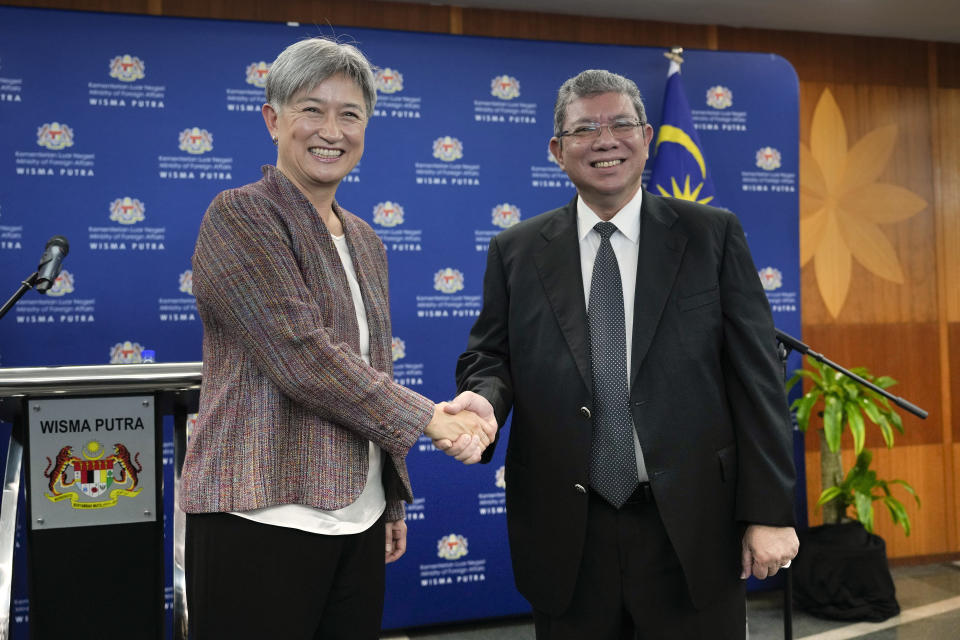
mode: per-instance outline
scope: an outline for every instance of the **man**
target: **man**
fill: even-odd
[[[653,133],[634,82],[606,71],[587,70],[563,84],[557,97],[551,152],[577,188],[578,196],[565,206],[523,222],[501,233],[491,242],[484,284],[484,306],[457,367],[459,395],[447,410],[469,409],[502,423],[514,409],[506,460],[508,527],[516,585],[533,606],[538,638],[743,638],[745,627],[744,578],[772,576],[795,556],[798,546],[792,515],[793,468],[787,410],[771,315],[738,220],[729,212],[686,201],[658,197],[641,190],[641,177]]]

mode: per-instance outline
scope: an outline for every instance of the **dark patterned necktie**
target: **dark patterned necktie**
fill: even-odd
[[[638,472],[633,436],[633,424],[628,405],[628,397],[625,320],[622,282],[619,267],[609,238],[618,228],[611,222],[600,222],[593,227],[602,237],[594,264],[590,290],[588,313],[592,370],[594,386],[594,424],[591,457],[590,482],[595,491],[618,509],[638,486]]]

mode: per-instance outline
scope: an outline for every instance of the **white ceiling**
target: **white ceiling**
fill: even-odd
[[[960,42],[960,0],[452,0],[432,0],[431,4],[452,5],[475,8],[484,8],[685,23],[863,35],[938,41]]]

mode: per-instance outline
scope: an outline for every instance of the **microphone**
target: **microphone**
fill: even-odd
[[[38,292],[45,294],[54,283],[61,270],[62,262],[69,252],[69,241],[64,237],[56,234],[47,243],[37,269],[37,275],[35,287]]]

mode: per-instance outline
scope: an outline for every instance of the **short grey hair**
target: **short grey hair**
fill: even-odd
[[[266,85],[266,101],[278,112],[292,100],[299,92],[311,90],[322,82],[335,75],[343,75],[355,82],[363,94],[367,119],[372,117],[377,98],[374,74],[370,63],[356,47],[321,36],[295,42],[280,53],[269,69]]]
[[[643,124],[647,122],[645,109],[639,89],[633,81],[621,75],[604,70],[591,69],[584,71],[565,81],[558,91],[554,112],[554,135],[558,136],[563,130],[567,109],[570,103],[577,99],[605,93],[616,93],[628,96],[633,104],[639,119]]]

